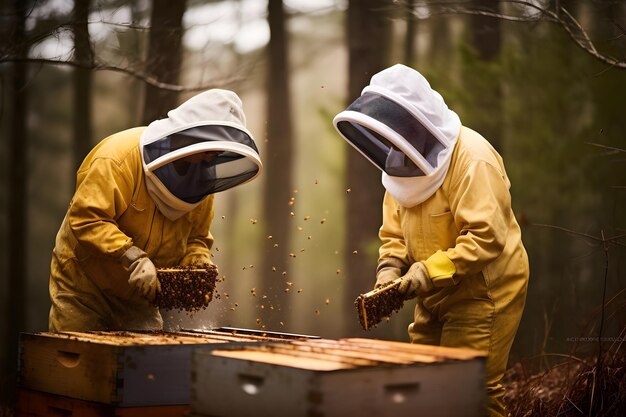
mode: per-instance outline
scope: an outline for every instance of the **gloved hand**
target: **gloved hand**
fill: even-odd
[[[389,267],[384,267],[380,269],[377,273],[375,287],[373,288],[378,288],[382,287],[386,285],[392,281],[400,277],[401,273],[401,269],[400,268],[388,266]]]
[[[420,295],[424,295],[433,290],[434,287],[431,279],[425,266],[422,262],[416,262],[411,266],[407,272],[402,278],[402,280],[398,288],[398,292],[404,296],[406,300],[414,298]]]
[[[152,302],[156,299],[156,295],[160,290],[160,285],[157,276],[156,268],[145,252],[136,246],[132,246],[121,256],[121,262],[124,268],[130,272],[129,284],[138,291],[143,296]]]

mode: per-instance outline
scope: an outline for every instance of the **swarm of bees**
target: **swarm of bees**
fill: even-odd
[[[295,231],[304,233],[292,236],[298,241],[306,236],[306,241],[313,241],[312,233],[318,224],[323,226],[332,222],[327,209],[322,215],[302,212],[298,189],[294,189],[286,202],[288,207],[283,207],[288,218],[293,218],[294,222],[289,225],[289,234]],[[270,234],[272,229],[268,228],[264,231],[260,229],[262,239],[266,241],[267,249],[273,248],[273,256],[278,254],[292,262],[297,262],[300,255],[304,257],[311,252],[312,247],[292,247],[291,242],[279,233],[278,235]],[[307,288],[292,287],[294,283],[289,281],[285,281],[285,286],[274,286],[272,291],[283,292],[275,297],[278,301],[285,300],[292,295],[311,294]],[[274,277],[282,276],[286,280],[288,275],[293,276],[293,271],[288,272],[283,269],[286,265],[268,264],[267,270],[272,272]],[[331,301],[329,297],[322,297],[316,308],[312,309],[313,315],[320,316],[324,307],[328,309]],[[260,301],[267,299],[267,295],[263,295],[255,288],[251,288],[248,296]],[[267,300],[255,305],[258,310],[274,310],[274,306]],[[253,227],[260,224],[264,223],[262,219],[257,219],[254,215],[245,217]],[[239,303],[230,303],[224,308],[233,311],[238,311]],[[343,278],[343,270],[338,267],[335,271],[338,278]],[[253,265],[239,265],[241,269],[245,271],[253,268]],[[353,248],[346,253],[356,255],[360,252]],[[343,251],[334,249],[334,255],[343,255]],[[352,188],[346,188],[345,193],[350,195]],[[264,273],[265,264],[262,264],[260,274]],[[319,181],[314,178],[314,184],[318,185]],[[324,246],[325,249],[332,251],[331,247]],[[220,294],[216,293],[215,298],[220,298]],[[261,317],[256,324],[261,325]],[[221,215],[223,221],[227,216]],[[281,262],[275,259],[271,262]],[[315,292],[310,296],[315,298]],[[277,303],[277,310],[281,309]],[[280,322],[281,327],[284,322]]]
[[[181,266],[166,268],[161,268],[157,270],[157,279],[159,280],[160,290],[157,294],[155,301],[155,305],[163,309],[194,312],[206,308],[213,297],[213,292],[215,288],[218,272],[215,265],[207,264],[202,265]]]

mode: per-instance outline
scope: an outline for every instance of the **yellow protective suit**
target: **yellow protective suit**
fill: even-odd
[[[213,215],[213,195],[209,196],[191,211],[175,221],[170,220],[161,214],[147,192],[139,147],[139,138],[145,128],[135,128],[112,135],[98,144],[85,159],[78,171],[76,190],[57,236],[52,258],[49,287],[52,305],[49,318],[49,331],[119,330],[124,329],[161,329],[163,323],[158,309],[130,288],[128,282],[129,274],[120,263],[120,256],[132,245],[142,248],[157,267],[210,262],[210,250],[213,240],[209,230]]]
[[[501,381],[506,368],[509,353],[524,307],[529,271],[527,255],[521,240],[521,233],[511,208],[509,189],[510,185],[500,156],[481,135],[463,126],[452,156],[449,169],[442,185],[429,199],[412,208],[404,208],[387,193],[384,198],[382,226],[379,235],[382,241],[379,253],[379,268],[387,265],[401,267],[403,273],[415,262],[423,261],[436,288],[416,304],[414,322],[408,326],[411,342],[477,349],[487,352],[487,378],[488,410],[490,416],[504,416],[505,410],[502,400],[504,390]]]

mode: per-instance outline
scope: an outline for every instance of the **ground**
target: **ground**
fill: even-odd
[[[602,417],[626,417],[626,358],[608,354],[600,361],[596,358],[581,359],[573,356],[563,356],[558,364],[550,366],[547,370],[534,373],[527,372],[528,367],[521,363],[514,364],[507,372],[505,377],[507,392],[505,397],[510,417],[575,417],[585,416]]]

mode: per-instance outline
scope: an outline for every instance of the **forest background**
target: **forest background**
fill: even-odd
[[[15,377],[18,333],[47,330],[49,264],[55,236],[73,193],[76,168],[91,147],[110,134],[164,117],[167,111],[199,91],[214,87],[232,89],[242,97],[249,128],[254,135],[266,168],[257,181],[216,195],[213,255],[224,281],[218,284],[219,297],[200,313],[164,312],[167,330],[229,326],[339,337],[358,336],[407,341],[406,328],[412,316],[412,303],[367,334],[360,329],[353,303],[357,295],[373,288],[383,192],[379,172],[344,142],[334,130],[331,118],[356,98],[374,73],[399,61],[422,72],[466,125],[483,134],[502,153],[511,183],[512,200],[530,259],[531,277],[526,307],[510,360],[535,359],[550,362],[550,354],[591,353],[601,344],[619,351],[626,332],[626,163],[626,3],[621,1],[512,1],[264,0],[179,1],[151,0],[31,1],[1,1],[0,28],[0,294],[0,352],[3,383]]]

